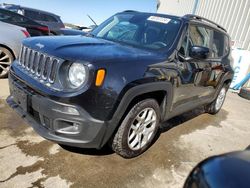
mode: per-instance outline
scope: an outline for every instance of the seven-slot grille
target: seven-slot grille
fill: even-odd
[[[22,46],[20,53],[19,60],[19,64],[27,71],[36,78],[40,79],[41,80],[47,81],[50,83],[54,83],[56,76],[57,71],[60,61],[59,59],[52,57],[34,50],[24,46]]]

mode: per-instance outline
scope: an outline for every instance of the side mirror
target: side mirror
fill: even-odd
[[[192,46],[189,51],[189,55],[191,58],[198,59],[207,59],[210,53],[210,49],[206,47],[198,46]]]

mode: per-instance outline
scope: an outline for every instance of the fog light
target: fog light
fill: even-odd
[[[75,122],[70,122],[62,120],[57,120],[55,126],[55,130],[57,133],[68,134],[79,134],[81,129],[80,124]]]

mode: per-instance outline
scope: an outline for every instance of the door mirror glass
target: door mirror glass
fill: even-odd
[[[189,55],[191,58],[198,59],[206,59],[208,58],[210,53],[210,49],[206,47],[200,46],[192,46],[189,51]]]

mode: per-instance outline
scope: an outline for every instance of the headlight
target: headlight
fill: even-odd
[[[74,63],[70,66],[68,74],[69,81],[72,86],[76,88],[80,87],[86,80],[87,78],[87,73],[86,68],[83,64],[79,63]]]

